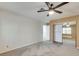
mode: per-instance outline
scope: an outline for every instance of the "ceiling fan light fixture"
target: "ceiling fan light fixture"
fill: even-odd
[[[71,24],[67,23],[62,24],[67,27],[70,27],[70,25]]]
[[[51,15],[55,13],[53,12],[55,11],[51,10],[49,11],[49,15]]]
[[[70,27],[70,24],[65,25],[68,27]]]

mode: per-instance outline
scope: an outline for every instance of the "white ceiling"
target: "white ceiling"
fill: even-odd
[[[64,17],[76,15],[79,15],[79,2],[71,2],[57,9],[58,10],[63,11],[63,13],[61,14],[54,13],[54,14],[48,17],[46,16],[48,13],[49,12],[37,13],[37,11],[42,7],[43,7],[47,9],[47,7],[44,2],[0,2],[0,8],[1,8],[15,12],[19,14],[23,15],[32,19],[45,21],[46,22],[52,19],[58,19]],[[52,2],[54,5],[55,6],[61,3],[62,2]]]

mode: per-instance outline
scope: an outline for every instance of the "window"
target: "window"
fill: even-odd
[[[64,27],[63,30],[63,34],[71,34],[71,27]]]

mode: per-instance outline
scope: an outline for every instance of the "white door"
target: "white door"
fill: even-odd
[[[50,26],[48,25],[43,25],[43,41],[50,40]]]
[[[55,34],[54,32],[55,36],[54,41],[57,42],[62,43],[62,29],[63,29],[61,24],[56,24],[55,27]]]

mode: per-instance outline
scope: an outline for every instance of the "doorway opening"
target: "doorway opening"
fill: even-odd
[[[76,46],[76,21],[72,21],[70,22],[65,22],[58,24],[59,23],[55,24],[54,25],[54,38],[53,42],[56,43],[64,43],[62,44],[74,47]]]
[[[76,41],[76,22],[74,21],[70,22],[67,22],[63,23],[63,28],[62,35],[63,43],[68,45],[69,46],[75,47]]]
[[[44,25],[43,26],[43,41],[50,40],[50,26],[46,24]]]

